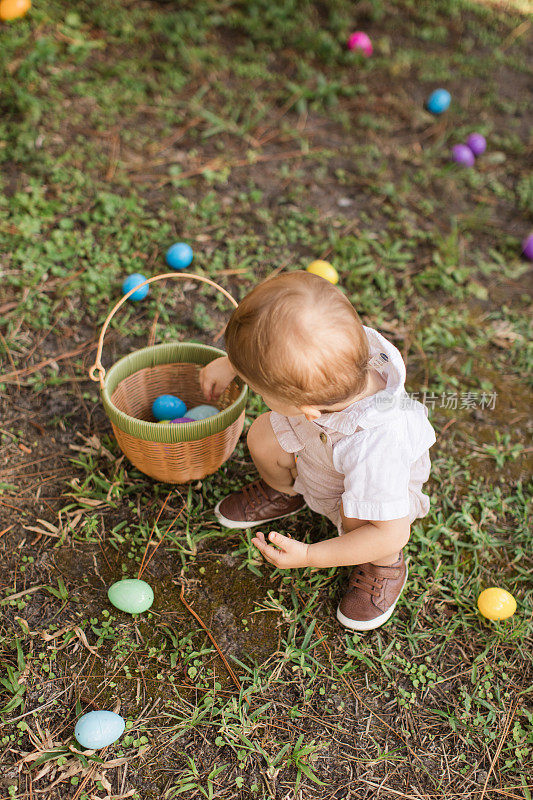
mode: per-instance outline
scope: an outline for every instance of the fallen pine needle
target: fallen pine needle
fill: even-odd
[[[172,492],[169,492],[158,514],[151,531],[141,563],[138,575],[138,579],[139,579],[157,550],[157,549],[175,523],[179,519],[186,506],[185,502],[182,507],[174,519],[163,534],[160,540],[155,547],[145,564],[146,556],[159,519],[170,497]]]
[[[7,604],[11,601],[29,594],[31,594],[45,587],[46,586],[42,584],[17,593],[4,598],[0,602],[0,606]]]
[[[184,585],[181,583],[180,599],[187,609],[195,618],[207,634],[221,658],[229,674],[239,691],[241,691],[241,686],[239,681],[228,662],[219,646],[211,633],[205,624],[199,616],[194,610],[186,601],[184,597]]]

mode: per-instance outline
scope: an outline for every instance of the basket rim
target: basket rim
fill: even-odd
[[[102,401],[107,415],[111,422],[123,432],[145,441],[167,444],[196,441],[217,433],[227,428],[240,417],[246,406],[248,387],[239,377],[235,379],[240,389],[239,395],[229,406],[211,417],[194,422],[178,425],[164,425],[135,418],[118,409],[111,400],[112,395],[121,381],[138,371],[163,364],[182,363],[190,363],[204,365],[219,357],[226,356],[224,351],[209,345],[193,342],[170,342],[146,347],[122,357],[107,371],[101,393]]]

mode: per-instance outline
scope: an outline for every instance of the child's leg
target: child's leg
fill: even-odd
[[[281,447],[274,433],[270,420],[270,413],[264,413],[254,421],[248,432],[247,439],[248,448],[258,472],[267,484],[278,491],[293,496],[297,493],[292,489],[296,475],[295,454],[284,451]]]
[[[337,618],[342,625],[352,630],[364,631],[376,628],[385,623],[391,616],[404,588],[407,578],[407,568],[403,556],[403,550],[370,563],[355,566],[350,575],[348,589],[337,609]],[[344,532],[352,531],[368,523],[368,521],[345,517],[341,503],[341,515]]]
[[[354,518],[347,518],[344,514],[342,503],[340,509],[343,528],[346,533],[355,530],[363,525],[368,524],[368,520],[362,520]],[[376,561],[370,562],[377,566],[389,566],[396,563],[400,557],[400,553],[397,551]]]
[[[246,485],[240,490],[232,493],[219,502],[214,510],[220,524],[230,528],[246,528],[269,523],[300,511],[306,505],[302,495],[295,492],[293,486],[297,474],[294,455],[283,450],[279,444],[272,428],[269,412],[255,420],[249,431],[247,440],[250,452],[261,478]]]

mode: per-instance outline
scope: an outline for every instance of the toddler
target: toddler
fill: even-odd
[[[340,536],[309,545],[276,532],[258,533],[252,541],[266,559],[280,569],[308,567],[319,568],[354,566],[346,592],[337,609],[339,623],[353,630],[367,630],[379,627],[390,618],[407,580],[407,568],[402,551],[409,539],[411,522],[427,513],[430,499],[421,490],[431,471],[428,450],[436,440],[424,405],[409,399],[404,388],[405,368],[400,352],[377,331],[362,325],[354,308],[338,288],[314,274],[296,271],[268,279],[252,290],[234,311],[226,330],[227,356],[211,362],[201,371],[201,385],[207,401],[214,401],[237,374],[263,399],[271,411],[256,418],[248,433],[247,444],[261,478],[221,500],[214,511],[221,524],[234,529],[261,526],[300,511],[305,505],[334,522]]]

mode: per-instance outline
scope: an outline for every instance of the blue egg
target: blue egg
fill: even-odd
[[[176,270],[180,270],[184,269],[190,265],[193,259],[193,249],[186,243],[181,242],[173,244],[167,251],[166,256],[167,265]]]
[[[172,420],[179,417],[185,417],[187,410],[185,403],[179,398],[169,394],[158,396],[152,405],[152,413],[156,420],[160,421],[165,420]]]
[[[76,725],[74,734],[76,739],[83,748],[92,750],[106,747],[118,739],[124,731],[125,727],[125,721],[122,716],[110,711],[101,711],[100,710],[90,712],[82,716],[78,721]]]
[[[449,108],[451,100],[451,94],[446,90],[441,88],[434,91],[430,96],[427,102],[427,109],[432,113],[437,115],[442,113]]]
[[[138,273],[130,274],[123,282],[122,289],[123,296],[135,287],[143,283],[147,280],[146,277]],[[128,300],[137,301],[143,300],[149,293],[149,285],[147,285],[132,294]]]
[[[191,418],[196,421],[205,419],[219,413],[219,409],[213,406],[209,405],[199,405],[187,412],[187,417]]]

